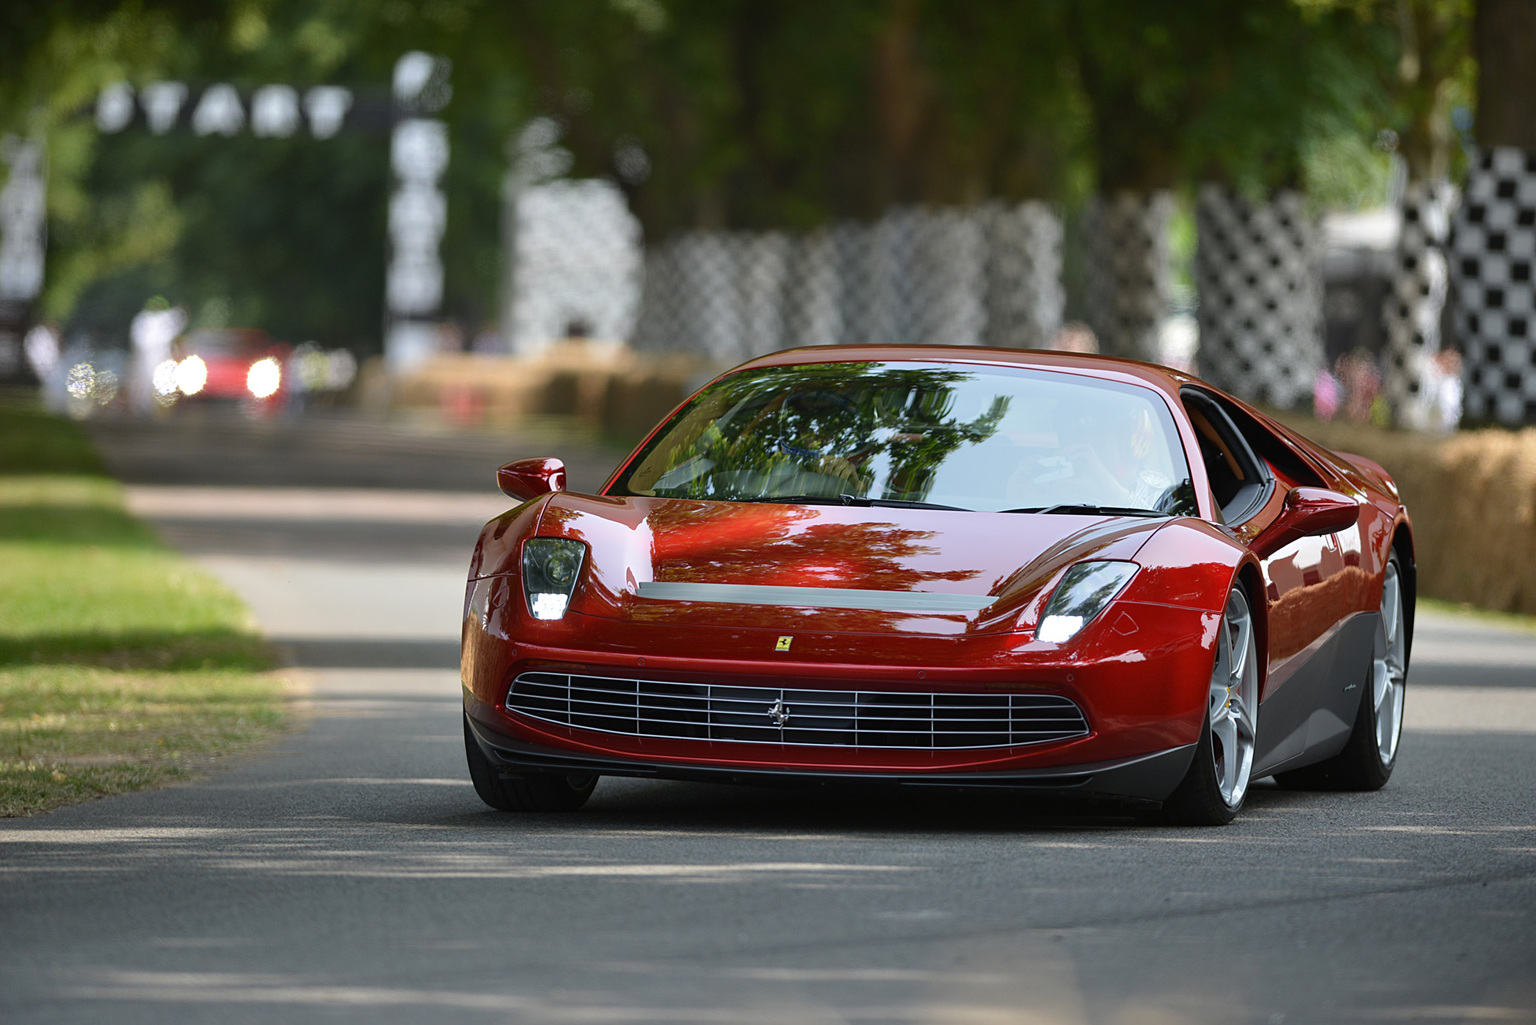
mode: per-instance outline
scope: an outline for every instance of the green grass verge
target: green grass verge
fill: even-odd
[[[213,759],[269,735],[284,724],[283,680],[272,672],[273,659],[238,599],[209,575],[159,542],[151,530],[125,512],[120,486],[107,477],[83,433],[73,423],[44,414],[22,399],[0,396],[0,817],[32,814],[72,802],[195,776]]]

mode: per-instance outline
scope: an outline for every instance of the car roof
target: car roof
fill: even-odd
[[[853,362],[923,362],[976,364],[1049,370],[1138,383],[1176,398],[1182,386],[1198,382],[1186,375],[1159,365],[1123,358],[1045,350],[1028,350],[973,346],[919,345],[818,346],[781,350],[749,361],[729,371],[802,364]]]

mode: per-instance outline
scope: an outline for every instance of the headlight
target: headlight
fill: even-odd
[[[543,620],[560,619],[564,615],[584,560],[585,546],[580,542],[566,539],[535,538],[525,541],[522,554],[523,583],[528,609],[535,618]]]
[[[247,378],[247,388],[254,397],[260,399],[269,398],[278,391],[281,381],[281,369],[276,359],[271,357],[267,357],[254,362],[249,368]]]
[[[1045,607],[1036,635],[1038,640],[1058,644],[1068,641],[1105,608],[1133,577],[1139,567],[1135,563],[1123,561],[1093,561],[1076,564],[1068,570]]]
[[[186,357],[177,364],[174,374],[174,381],[178,389],[186,396],[191,396],[201,391],[207,383],[208,369],[206,363],[198,356],[194,354]]]
[[[178,362],[168,359],[155,366],[152,375],[152,386],[157,399],[166,404],[173,400],[179,389],[177,382]]]

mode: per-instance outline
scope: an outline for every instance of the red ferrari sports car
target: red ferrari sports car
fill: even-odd
[[[1159,809],[1173,823],[1225,824],[1241,809],[1251,781],[1272,775],[1284,786],[1371,790],[1386,783],[1397,757],[1414,610],[1414,556],[1410,522],[1389,474],[1366,458],[1328,451],[1199,380],[1153,365],[1100,357],[977,348],[858,347],[793,350],[751,361],[709,382],[660,425],[593,496],[568,492],[558,459],[523,459],[497,471],[501,489],[520,503],[485,526],[473,550],[464,609],[462,665],[467,763],[478,794],[495,809],[553,811],[580,807],[602,774],[743,782],[858,781],[1088,795]]]

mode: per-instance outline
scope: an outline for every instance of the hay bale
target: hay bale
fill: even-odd
[[[1383,464],[1397,482],[1414,524],[1420,594],[1494,610],[1536,614],[1536,427],[1514,432],[1498,429],[1481,429],[1440,437],[1339,422],[1323,423],[1286,417],[1289,426],[1331,448],[1357,453]]]

